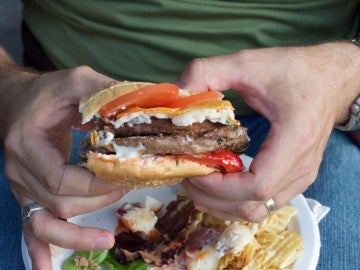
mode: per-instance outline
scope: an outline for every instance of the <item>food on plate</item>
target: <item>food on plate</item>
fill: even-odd
[[[239,155],[245,151],[249,141],[246,130],[234,116],[233,107],[229,101],[223,99],[221,92],[211,91],[196,93],[188,90],[180,89],[177,85],[169,83],[162,83],[132,82],[124,81],[111,83],[88,97],[81,99],[79,106],[83,119],[83,124],[91,125],[91,131],[83,156],[85,166],[100,178],[115,184],[138,188],[159,186],[167,184],[173,184],[189,177],[209,174],[213,172],[229,173],[243,171],[243,165]]]
[[[155,198],[147,196],[144,201],[132,203],[124,203],[118,210],[118,225],[115,231],[115,247],[102,256],[104,261],[98,260],[98,267],[111,264],[112,269],[137,269],[139,268],[126,268],[135,263],[147,268],[138,269],[166,270],[172,269],[189,270],[256,269],[290,269],[293,263],[303,251],[301,235],[287,228],[291,220],[296,214],[297,209],[287,204],[260,223],[234,222],[217,219],[208,214],[196,210],[192,202],[187,196],[180,192],[175,200],[171,201],[168,205],[164,205]],[[92,257],[102,257],[77,252],[64,264],[73,265],[81,261],[85,261]]]

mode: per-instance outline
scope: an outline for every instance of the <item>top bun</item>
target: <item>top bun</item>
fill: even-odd
[[[83,119],[83,124],[91,120],[96,114],[102,106],[108,103],[112,100],[120,96],[143,87],[150,85],[155,83],[145,82],[113,81],[98,90],[91,95],[87,97],[81,98],[79,105],[79,111],[82,115]]]

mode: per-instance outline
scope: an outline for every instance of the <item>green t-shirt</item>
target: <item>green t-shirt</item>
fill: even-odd
[[[42,45],[48,58],[59,68],[87,65],[118,80],[165,81],[173,81],[191,59],[231,53],[239,49],[300,44],[311,44],[326,40],[342,38],[348,39],[355,34],[359,18],[359,0],[247,0],[243,1],[229,0],[103,0],[32,0],[24,3],[24,18],[29,28]],[[229,91],[227,97],[231,99],[237,109],[241,108],[239,115],[243,115],[249,112],[235,92]]]

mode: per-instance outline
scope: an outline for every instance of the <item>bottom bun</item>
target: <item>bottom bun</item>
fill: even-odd
[[[218,170],[189,160],[181,159],[177,159],[173,156],[154,156],[142,158],[138,158],[118,159],[114,156],[106,155],[98,153],[90,152],[87,157],[87,168],[95,174],[99,178],[116,185],[126,186],[132,188],[158,187],[165,185],[171,185],[181,181],[189,177],[200,176],[209,174]]]

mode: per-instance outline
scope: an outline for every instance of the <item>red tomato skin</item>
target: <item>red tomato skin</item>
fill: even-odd
[[[223,94],[217,91],[210,91],[206,92],[203,92],[194,94],[190,96],[178,99],[173,101],[166,104],[165,107],[172,108],[184,108],[195,105],[199,103],[200,103],[213,100],[220,100],[223,98]]]
[[[118,97],[114,99],[100,108],[99,113],[103,118],[109,118],[130,107],[135,107],[133,106],[144,108],[159,107],[163,106],[168,103],[178,99],[179,86],[169,83],[161,83],[159,84],[155,84],[143,87]]]
[[[219,170],[223,173],[233,173],[240,172],[244,170],[244,166],[242,161],[240,157],[236,154],[226,150],[218,150],[210,152],[199,155],[180,155],[177,157],[190,160],[204,165],[210,167],[215,168]]]

